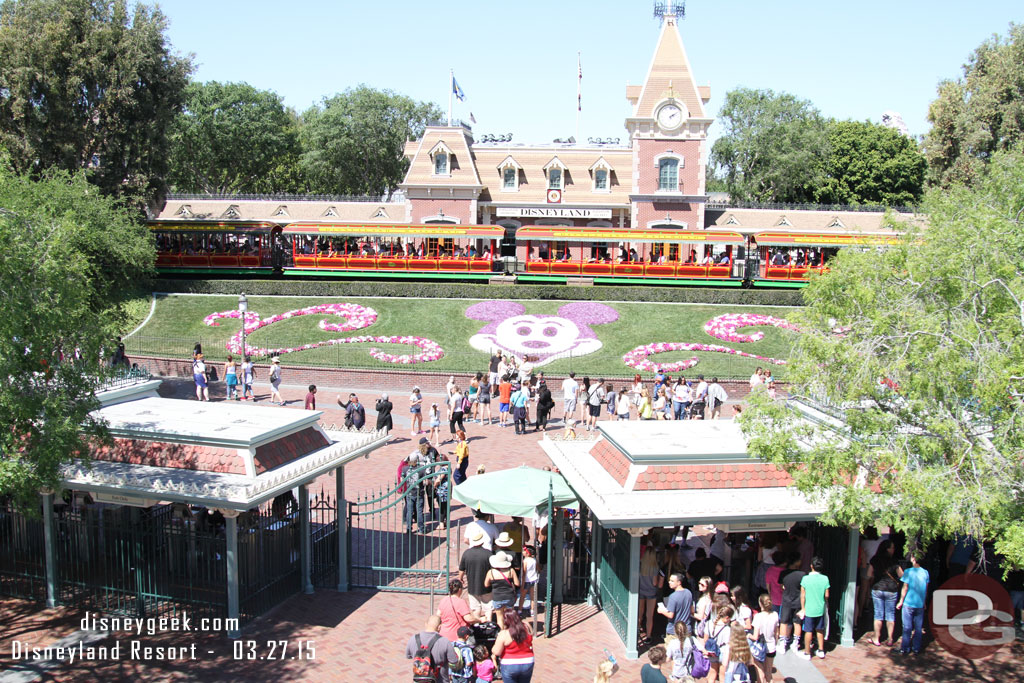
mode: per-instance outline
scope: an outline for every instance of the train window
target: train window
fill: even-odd
[[[673,158],[666,158],[659,161],[659,191],[678,191],[678,160]]]
[[[568,242],[562,241],[557,241],[553,243],[554,249],[554,258],[561,260],[570,260],[570,252]]]
[[[443,238],[441,248],[443,254],[450,257],[454,255],[454,250],[455,250],[453,238]]]

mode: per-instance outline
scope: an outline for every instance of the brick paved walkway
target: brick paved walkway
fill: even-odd
[[[220,634],[165,633],[141,638],[146,646],[196,645],[197,661],[179,662],[133,660],[76,662],[43,674],[40,680],[66,681],[121,680],[283,681],[303,679],[346,682],[408,680],[410,665],[403,655],[406,639],[420,628],[430,611],[429,596],[390,592],[320,590],[313,595],[295,595],[244,630],[240,658],[235,657],[237,645]],[[1020,641],[985,661],[972,664],[952,658],[930,643],[922,657],[908,660],[861,642],[856,648],[832,650],[827,659],[813,663],[827,680],[851,683],[858,681],[897,682],[949,680],[1018,681],[1023,652]],[[534,682],[590,681],[606,647],[618,658],[621,668],[614,681],[636,681],[645,658],[627,662],[622,645],[604,614],[585,605],[565,605],[555,615],[556,632],[553,638],[536,640],[537,664]],[[15,600],[0,600],[0,671],[12,668],[10,640],[17,639],[38,647],[74,632],[81,616],[65,608],[42,610],[38,605]],[[409,434],[408,387],[388,387],[394,407],[396,440],[367,458],[346,466],[346,498],[353,499],[358,492],[393,483],[398,460],[413,449],[416,439]],[[537,435],[516,436],[512,429],[467,423],[471,449],[471,475],[481,463],[490,471],[526,464],[537,468],[550,463],[536,444]],[[248,643],[255,641],[259,654],[269,654],[267,641],[288,641],[288,657],[296,655],[298,642],[314,642],[315,658],[253,661],[244,659]],[[349,388],[321,388],[318,394],[326,425],[343,423],[343,414],[333,401],[338,392],[347,395]],[[168,378],[161,389],[162,395],[183,398],[194,396],[191,382]],[[301,409],[306,387],[283,387],[291,409]],[[454,506],[452,539],[461,537],[459,525],[468,521],[468,509]],[[359,395],[367,407],[367,424],[374,424],[373,404],[377,396]],[[786,658],[778,659],[776,681],[786,680]],[[316,485],[333,494],[333,476],[325,476]],[[264,406],[269,397],[266,386],[259,386],[258,394]],[[461,549],[450,550],[453,568]],[[126,646],[131,637],[120,633],[117,637]],[[223,395],[219,385],[213,385],[215,399]],[[439,397],[426,394],[428,404]],[[113,637],[98,645],[114,643]],[[441,451],[452,452],[449,443]]]

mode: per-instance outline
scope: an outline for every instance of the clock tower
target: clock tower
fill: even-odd
[[[654,4],[654,15],[662,21],[659,38],[643,86],[627,86],[627,99],[633,107],[632,115],[624,122],[630,137],[633,157],[633,184],[630,197],[632,228],[643,229],[703,230],[704,224],[706,143],[708,129],[713,120],[706,115],[705,106],[710,98],[710,88],[697,86],[676,23],[684,14],[684,3],[679,0],[658,1]]]

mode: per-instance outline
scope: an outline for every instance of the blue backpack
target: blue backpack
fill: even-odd
[[[474,683],[476,679],[476,675],[475,660],[472,647],[461,641],[454,641],[452,645],[458,658],[458,663],[449,663],[449,675],[451,683]]]
[[[724,679],[724,683],[750,683],[751,680],[749,670],[746,664],[740,661],[734,661],[728,668]]]
[[[723,625],[717,632],[710,633],[705,643],[705,652],[708,659],[714,661],[719,661],[721,657],[721,651],[719,643],[717,641],[717,636],[727,627]]]

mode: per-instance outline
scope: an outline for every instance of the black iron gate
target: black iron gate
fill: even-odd
[[[444,461],[420,466],[408,471],[399,483],[390,488],[384,487],[357,495],[348,505],[350,580],[352,586],[405,592],[428,593],[432,582],[441,575],[448,577],[450,569],[450,505],[437,501],[440,496],[449,501],[453,483],[450,463]]]
[[[318,494],[314,495],[310,500],[311,570],[311,583],[318,588],[335,588],[338,584],[338,515],[337,500],[323,490]]]

